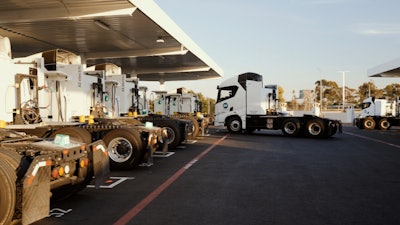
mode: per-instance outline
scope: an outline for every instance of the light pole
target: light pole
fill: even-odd
[[[373,82],[371,79],[368,83],[368,97],[371,97],[371,83],[373,83]]]
[[[347,72],[351,72],[349,71],[337,71],[342,73],[342,85],[343,83],[342,92],[342,109],[344,112],[345,102],[345,73]]]

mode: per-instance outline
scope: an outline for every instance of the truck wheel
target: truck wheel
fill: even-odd
[[[202,134],[209,134],[209,118],[204,118],[201,120],[201,124],[200,129],[202,132]]]
[[[201,129],[204,134],[209,134],[209,127],[208,123],[204,123],[204,124]]]
[[[296,119],[288,119],[286,120],[285,120],[282,127],[282,131],[284,135],[291,136],[297,136],[299,134],[300,130],[300,122]]]
[[[357,127],[360,129],[364,129],[364,127],[362,123],[358,118],[357,121],[356,119],[354,123],[356,126]]]
[[[307,122],[306,127],[306,131],[308,136],[313,137],[322,137],[324,132],[324,125],[322,121],[318,119],[311,119],[311,120]]]
[[[227,124],[227,128],[230,133],[241,133],[242,131],[242,125],[241,121],[239,117],[233,117],[229,119]]]
[[[383,119],[380,119],[379,124],[379,129],[383,130],[387,130],[390,129],[391,125],[389,121],[385,118],[381,118]]]
[[[165,128],[167,132],[167,141],[168,147],[169,149],[173,149],[179,146],[181,138],[181,134],[179,131],[178,125],[174,123],[166,124],[168,123],[160,123],[162,124],[158,124],[157,126]]]
[[[192,122],[193,126],[192,137],[193,139],[198,136],[199,130],[199,125],[198,121],[193,117],[191,116],[185,116],[187,117],[183,117],[183,119],[186,119]]]
[[[140,134],[135,130],[124,128],[110,130],[103,138],[103,140],[106,144],[108,149],[108,153],[110,158],[110,165],[111,169],[122,169],[124,170],[131,169],[136,166],[137,166],[140,161],[139,157],[141,154],[143,145],[141,143]]]
[[[69,135],[71,140],[78,142],[83,142],[81,143],[89,144],[92,142],[92,138],[90,132],[83,128],[79,127],[64,127],[62,128],[57,130],[53,132],[50,136],[50,138],[55,138],[56,134],[62,134]]]
[[[2,149],[0,152],[0,158],[4,159],[6,161],[11,165],[14,170],[15,171],[18,167],[21,161],[21,155],[16,152],[15,150],[7,149]]]
[[[375,129],[376,123],[374,119],[370,117],[366,118],[365,118],[363,122],[363,127],[368,130],[372,130]]]
[[[16,196],[16,175],[15,171],[9,163],[5,159],[0,158],[0,195],[0,224],[10,224],[14,213],[15,208]]]

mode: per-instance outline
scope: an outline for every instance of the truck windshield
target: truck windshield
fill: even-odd
[[[363,102],[361,106],[363,110],[364,109],[365,109],[370,107],[371,103],[369,102],[364,102],[364,104]]]
[[[238,87],[236,86],[226,86],[228,87],[223,87],[218,89],[218,94],[217,103],[228,99],[234,97],[238,89]]]

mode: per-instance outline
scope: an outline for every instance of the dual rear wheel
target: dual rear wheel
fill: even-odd
[[[126,128],[120,128],[113,130],[109,131],[103,138],[103,140],[108,147],[108,152],[110,159],[110,165],[111,169],[125,170],[130,169],[138,165],[140,161],[140,157],[143,149],[143,144],[138,131],[132,129]]]
[[[366,117],[362,122],[362,126],[363,128],[368,130],[372,130],[376,128],[378,128],[381,130],[386,130],[390,129],[391,125],[387,118],[383,118],[379,119],[378,124],[376,121],[373,117]]]
[[[179,128],[178,124],[174,123],[163,122],[156,125],[158,126],[166,129],[167,133],[167,139],[166,141],[168,145],[168,149],[173,149],[179,146],[181,142],[182,137],[181,137],[182,135]]]
[[[289,118],[284,121],[282,127],[282,131],[284,135],[294,137],[300,135],[302,130],[304,135],[311,137],[319,138],[324,136],[325,130],[325,126],[322,120],[320,119],[311,119],[304,122],[304,129],[301,128],[301,124],[298,118]]]
[[[323,121],[320,119],[310,119],[306,124],[306,134],[307,136],[319,138],[323,136],[325,131],[325,127]]]
[[[10,224],[13,216],[16,202],[16,180],[17,178],[14,167],[9,161],[4,159],[0,157],[0,195],[0,224]]]
[[[290,119],[285,120],[282,127],[282,131],[284,135],[289,136],[298,136],[298,135],[300,131],[300,123],[298,119],[292,118]]]
[[[317,118],[315,119],[311,119],[305,122],[304,133],[307,136],[319,138],[319,137],[323,137],[325,132],[325,126],[322,120]],[[301,125],[299,119],[295,118],[288,118],[283,122],[282,127],[282,131],[284,135],[293,137],[301,134]],[[240,118],[236,117],[233,117],[228,120],[227,124],[227,128],[230,133],[240,133],[242,130],[242,124]]]

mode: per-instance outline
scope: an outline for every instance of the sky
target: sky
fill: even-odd
[[[207,97],[216,98],[217,92],[216,87],[221,81],[245,72],[253,72],[263,75],[264,84],[277,84],[283,87],[285,100],[291,100],[294,90],[296,95],[303,89],[314,89],[316,80],[324,79],[336,82],[341,88],[343,84],[343,73],[337,71],[345,71],[345,85],[356,89],[365,82],[373,81],[378,88],[383,88],[388,84],[399,82],[400,78],[372,78],[367,76],[367,70],[400,57],[400,15],[398,11],[400,4],[400,0],[246,0],[154,0],[197,45],[223,69],[223,79],[212,79],[199,81],[165,82],[165,90],[171,90],[180,87],[203,93]],[[156,90],[160,88],[158,83],[142,82],[152,90]]]

